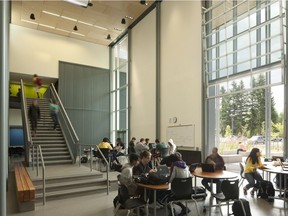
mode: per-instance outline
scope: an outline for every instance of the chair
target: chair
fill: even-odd
[[[134,209],[137,209],[137,215],[139,216],[140,214],[140,207],[144,207],[146,204],[146,202],[141,198],[135,198],[130,196],[128,190],[128,189],[125,185],[121,184],[118,181],[118,197],[115,210],[114,211],[114,215],[116,216],[121,206],[121,209],[125,209],[128,210],[128,214],[126,215],[129,215],[130,211]],[[119,180],[119,175],[118,178]]]
[[[239,179],[235,179],[237,180],[224,180],[221,185],[221,187],[223,194],[221,195],[217,194],[213,194],[213,197],[216,198],[217,207],[219,207],[221,215],[223,216],[222,210],[221,207],[223,204],[221,203],[225,202],[227,206],[227,215],[232,215],[230,214],[229,213],[229,203],[237,200],[240,201],[243,210],[244,211],[246,216],[246,212],[243,204],[241,200],[240,198],[239,200],[239,189],[238,185],[239,183]]]
[[[97,162],[99,162],[99,159],[101,162],[104,162],[104,158],[103,158],[104,155],[105,159],[107,160],[110,167],[110,157],[109,157],[109,149],[108,148],[101,148],[100,151],[95,151],[95,150],[93,151],[93,155],[96,158],[96,164],[97,164]],[[100,166],[102,164],[100,163],[99,167],[102,167]],[[103,156],[101,154],[100,151],[102,152]],[[99,170],[101,170],[100,168]],[[97,160],[98,159],[98,160]]]
[[[188,177],[190,178],[174,178],[171,184],[171,189],[173,196],[169,197],[168,201],[168,205],[170,205],[172,214],[172,216],[174,216],[174,212],[173,205],[174,203],[184,201],[186,206],[186,211],[187,209],[187,204],[189,201],[195,203],[196,211],[197,209],[197,214],[200,215],[199,212],[197,201],[193,198],[194,194],[193,188],[192,185],[192,177]],[[188,213],[189,212],[186,212],[186,216]]]
[[[240,166],[240,178],[241,178],[239,182],[239,187],[242,185],[245,179],[244,172],[244,165],[241,161],[239,164]]]

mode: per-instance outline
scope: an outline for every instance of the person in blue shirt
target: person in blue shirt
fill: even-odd
[[[58,120],[58,116],[59,108],[58,102],[53,103],[52,101],[49,105],[49,106],[51,117],[54,123],[53,128],[55,131],[57,126],[59,124]]]

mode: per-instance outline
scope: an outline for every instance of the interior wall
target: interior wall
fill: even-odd
[[[202,64],[201,55],[202,51],[201,30],[201,1],[183,1],[179,2],[171,1],[163,1],[161,7],[161,140],[167,140],[166,134],[168,126],[182,125],[191,124],[195,124],[195,143],[197,148],[201,149],[202,139],[202,114],[204,111],[202,105]],[[173,117],[177,117],[177,122],[173,123]]]
[[[10,36],[9,53],[10,63],[9,68],[10,72],[14,72],[28,74],[37,74],[41,76],[58,78],[58,67],[59,61],[63,61],[107,69],[109,68],[109,48],[105,46],[90,43],[74,39],[27,28],[11,24],[10,25]]]
[[[137,142],[141,138],[150,138],[151,143],[155,140],[156,132],[156,94],[155,96],[156,88],[156,12],[154,10],[132,29],[131,36],[131,59],[130,84],[131,82],[130,89],[131,94],[130,97],[130,135],[137,138]]]

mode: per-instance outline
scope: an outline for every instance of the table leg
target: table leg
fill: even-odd
[[[210,186],[211,189],[210,194],[209,209],[209,216],[211,216],[211,213],[213,201],[213,179],[211,179]]]
[[[153,193],[154,193],[154,203],[153,204],[154,216],[156,216],[157,212],[156,211],[156,195],[157,191],[155,189]]]
[[[146,203],[145,209],[146,213],[146,216],[148,216],[149,212],[148,207],[147,192],[147,190],[148,189],[144,188],[144,199]]]

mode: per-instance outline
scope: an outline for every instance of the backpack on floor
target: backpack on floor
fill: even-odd
[[[258,191],[257,197],[259,197],[265,199],[269,201],[273,201],[274,199],[272,198],[268,198],[270,197],[274,197],[275,195],[275,190],[272,183],[269,181],[268,181],[265,180],[260,183],[260,187]]]
[[[252,216],[251,213],[250,206],[249,202],[245,199],[241,199],[240,198],[241,202],[238,200],[234,201],[233,206],[232,204],[232,209],[234,216],[245,216],[245,215],[242,208],[241,201],[243,205],[245,210],[246,216]]]

